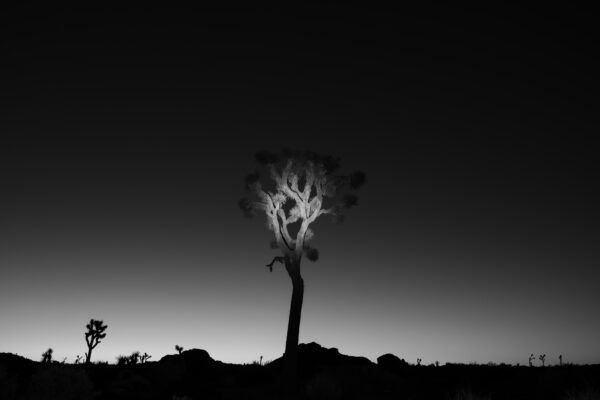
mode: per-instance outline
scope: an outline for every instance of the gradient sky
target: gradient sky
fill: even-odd
[[[599,130],[596,98],[598,81],[591,13],[564,5],[559,9],[488,8],[461,10],[438,5],[415,9],[367,9],[358,5],[296,3],[296,9],[199,10],[148,8],[39,8],[23,3],[3,11],[0,41],[0,183],[0,352],[13,352],[36,360],[50,346],[57,360],[85,353],[84,326],[91,317],[108,323],[107,338],[94,352],[93,358],[113,362],[116,356],[139,350],[159,359],[179,345],[206,349],[213,358],[232,363],[275,358],[283,354],[291,290],[290,278],[280,268],[271,273],[264,266],[275,255],[263,217],[246,220],[237,207],[246,174],[254,169],[253,155],[257,150],[293,147],[338,155],[347,170],[363,169],[369,180],[343,225],[318,220],[313,243],[322,253],[318,263],[303,262],[305,293],[300,339],[373,359],[389,351],[411,362],[505,362],[526,364],[529,354],[546,353],[550,362],[600,363],[600,290],[600,233],[598,145],[591,139]]]

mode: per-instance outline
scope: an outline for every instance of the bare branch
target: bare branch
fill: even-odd
[[[306,176],[305,187],[304,185],[302,196],[304,201],[308,203],[309,200],[313,185],[315,181],[315,176],[314,165],[312,162],[308,162],[308,167],[305,172]]]
[[[324,215],[328,214],[334,217],[339,217],[341,214],[341,210],[342,208],[340,204],[335,205],[325,209],[321,209],[318,216]]]
[[[272,261],[268,264],[266,264],[266,268],[267,266],[270,270],[270,272],[272,272],[274,263],[277,262],[281,263],[282,265],[284,262],[284,257],[280,256],[275,256]]]
[[[294,240],[290,235],[287,226],[290,222],[287,218],[283,209],[278,209],[277,214],[278,212],[278,215],[281,219],[280,229],[283,236],[288,245],[288,247],[291,251],[293,244]]]
[[[304,244],[305,236],[307,230],[310,223],[307,219],[304,219],[297,235],[296,242],[296,253],[299,257],[301,255],[304,248]]]
[[[310,224],[311,223],[314,222],[319,215],[321,208],[322,204],[322,200],[319,196],[315,196],[311,201],[309,205],[309,210],[308,214],[309,216],[308,220]]]
[[[279,224],[277,220],[277,216],[275,212],[274,212],[267,215],[271,218],[270,222],[273,228],[273,233],[274,231],[276,241],[282,251],[286,251],[285,250],[290,248],[290,244],[286,243],[282,235],[282,233]]]
[[[280,190],[287,196],[295,200],[299,204],[303,203],[303,200],[300,195],[298,191],[297,184],[297,175],[293,174],[291,170],[294,161],[290,159],[283,170],[281,175],[278,175],[276,170],[274,166],[270,167],[271,174],[274,180],[276,181],[278,190]],[[289,178],[291,172],[292,174],[292,186],[290,186]]]

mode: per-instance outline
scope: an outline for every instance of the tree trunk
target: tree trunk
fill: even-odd
[[[285,353],[285,374],[289,384],[295,386],[297,379],[298,348],[300,324],[304,290],[304,284],[300,272],[300,259],[287,259],[285,265],[288,273],[291,279],[293,288],[292,293],[287,333]]]
[[[89,348],[88,347],[88,352],[86,352],[86,364],[89,364],[90,363],[91,355],[92,350]]]

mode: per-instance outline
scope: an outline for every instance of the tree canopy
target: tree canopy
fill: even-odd
[[[319,217],[325,215],[333,217],[336,222],[342,222],[346,210],[358,205],[358,198],[354,191],[366,182],[365,172],[357,171],[347,174],[339,173],[340,159],[329,155],[323,155],[312,152],[285,149],[278,153],[263,151],[257,152],[254,157],[260,167],[245,177],[245,188],[253,196],[242,198],[238,204],[246,217],[254,217],[258,211],[264,212],[267,218],[267,228],[274,232],[275,239],[271,244],[273,248],[279,248],[285,256],[301,257],[303,255],[311,261],[316,261],[319,256],[318,250],[308,245],[315,234],[310,226]],[[273,262],[282,260],[275,259],[268,266],[272,268]]]

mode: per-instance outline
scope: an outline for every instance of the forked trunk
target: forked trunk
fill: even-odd
[[[291,279],[293,288],[292,293],[286,342],[285,353],[285,375],[290,385],[295,385],[297,381],[298,357],[298,351],[299,333],[303,300],[304,286],[303,280],[300,273],[300,259],[288,259],[285,263],[286,269]]]

